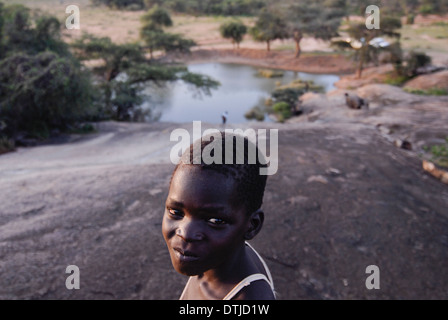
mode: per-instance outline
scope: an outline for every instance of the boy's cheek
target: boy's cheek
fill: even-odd
[[[162,222],[162,233],[166,241],[171,238],[175,235],[175,227],[172,221],[170,221],[167,217],[165,213]]]

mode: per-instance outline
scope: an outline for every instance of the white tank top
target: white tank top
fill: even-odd
[[[234,298],[244,287],[249,286],[252,282],[260,280],[266,281],[269,284],[274,295],[275,298],[276,294],[275,290],[272,277],[268,267],[265,262],[256,250],[247,242],[245,244],[255,253],[261,262],[265,270],[266,274],[259,273],[253,274],[245,278],[236,285],[222,300],[230,300]],[[184,296],[191,279],[190,277],[180,297],[181,300]]]

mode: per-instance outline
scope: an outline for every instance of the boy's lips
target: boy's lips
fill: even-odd
[[[185,262],[191,262],[195,261],[199,259],[199,256],[194,253],[190,251],[184,250],[183,249],[178,247],[174,247],[173,250],[176,256],[180,261]]]

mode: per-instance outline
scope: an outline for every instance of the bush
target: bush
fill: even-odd
[[[52,129],[65,130],[76,122],[93,116],[94,112],[92,105],[93,91],[89,75],[81,70],[79,65],[69,58],[63,58],[54,53],[44,52],[33,56],[19,53],[10,56],[0,62],[0,118],[4,120],[6,127],[3,131],[10,137],[15,138],[18,132],[24,132],[32,137],[41,138],[46,138]]]
[[[421,67],[423,67],[431,63],[432,60],[431,57],[422,52],[416,52],[412,51],[412,53],[411,51],[406,59],[406,68],[408,76],[412,77],[416,75],[417,73],[417,69]]]
[[[265,118],[265,113],[259,106],[255,106],[257,107],[254,107],[245,113],[245,115],[244,115],[246,119],[251,120],[263,121]]]
[[[291,107],[289,103],[285,102],[281,101],[283,102],[279,102],[273,105],[273,109],[274,113],[278,116],[278,120],[281,122],[291,117],[292,115],[291,111]]]
[[[233,21],[222,24],[220,27],[220,32],[222,37],[227,39],[231,39],[233,44],[236,44],[237,48],[239,48],[239,45],[242,41],[244,36],[247,32],[247,27],[240,21]]]
[[[16,150],[15,149],[15,145],[14,140],[11,139],[5,136],[0,136],[0,155],[4,153],[5,153]]]

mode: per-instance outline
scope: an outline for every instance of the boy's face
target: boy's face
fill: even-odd
[[[230,261],[237,247],[244,243],[244,237],[249,225],[249,220],[244,210],[244,206],[232,207],[232,198],[235,183],[233,179],[224,175],[211,170],[203,170],[199,166],[189,165],[180,165],[174,174],[166,202],[166,206],[162,226],[162,231],[170,253],[172,263],[177,272],[190,276],[201,274],[207,270],[219,268],[224,263]]]

